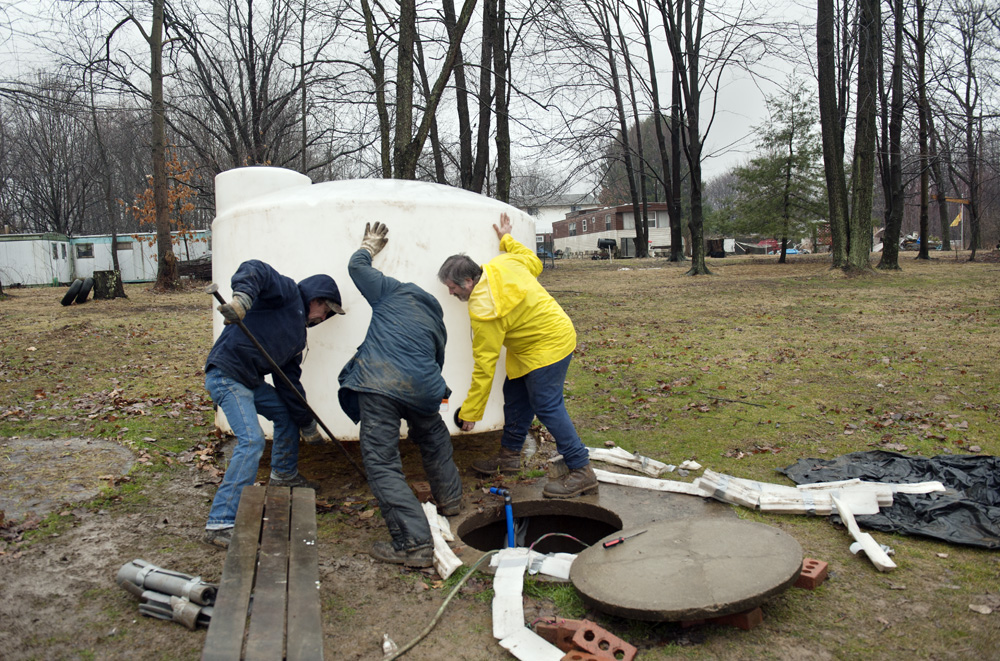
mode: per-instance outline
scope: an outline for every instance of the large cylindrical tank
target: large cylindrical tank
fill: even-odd
[[[467,395],[473,366],[467,304],[451,296],[437,278],[437,270],[448,256],[463,252],[481,264],[500,253],[493,225],[504,211],[511,217],[513,238],[534,249],[534,220],[527,214],[507,204],[471,192],[434,183],[378,179],[338,181],[313,184],[308,177],[282,168],[250,167],[225,171],[216,177],[217,214],[212,227],[213,251],[213,278],[228,301],[231,294],[230,279],[243,260],[260,259],[296,281],[320,272],[334,277],[341,291],[346,315],[334,317],[309,330],[302,380],[311,407],[339,440],[357,440],[359,429],[339,408],[337,375],[365,338],[372,309],[348,277],[347,260],[360,247],[366,223],[383,222],[389,227],[389,243],[374,259],[373,265],[385,274],[405,282],[413,282],[435,296],[442,305],[448,336],[443,374],[452,392],[445,419],[451,433],[462,433],[452,424],[453,411]],[[503,424],[501,388],[504,376],[505,355],[501,355],[484,419],[476,424],[475,433],[500,429]],[[223,330],[222,316],[214,314],[214,338]],[[229,429],[221,412],[216,424]],[[269,434],[271,426],[262,420],[262,425]]]

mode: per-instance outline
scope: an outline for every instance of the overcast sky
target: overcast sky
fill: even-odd
[[[717,117],[707,139],[703,164],[703,177],[706,182],[746,160],[754,148],[753,128],[766,120],[767,112],[764,94],[776,94],[776,86],[761,79],[754,79],[747,73],[732,69],[719,94]],[[30,37],[45,36],[45,32],[52,29],[46,21],[32,20],[31,16],[42,11],[41,7],[52,6],[47,0],[0,0],[0,77],[11,79],[27,76],[50,61],[50,55],[32,45]],[[796,17],[805,23],[813,20],[814,6],[797,4],[781,6],[784,21]],[[783,79],[782,67],[772,62],[766,65],[768,76]],[[669,95],[669,79],[665,75],[661,79],[661,95]],[[44,41],[57,45],[61,40],[50,34]],[[657,55],[660,62],[667,62],[669,58],[663,45],[663,53]],[[582,182],[573,188],[579,192],[588,187],[588,183]],[[707,120],[708,107],[703,112],[703,121]],[[808,72],[802,72],[803,77],[808,78]]]

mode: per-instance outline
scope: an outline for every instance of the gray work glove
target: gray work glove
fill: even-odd
[[[373,228],[370,223],[366,223],[366,228],[364,238],[360,248],[367,250],[373,257],[383,249],[387,242],[388,227],[380,222],[376,222]]]
[[[232,297],[231,301],[227,304],[219,305],[217,309],[224,316],[226,325],[236,323],[244,318],[247,312],[252,305],[252,299],[246,294],[242,292],[235,292]]]
[[[325,441],[317,427],[317,423],[313,421],[306,427],[300,428],[300,440],[310,445],[321,444]]]

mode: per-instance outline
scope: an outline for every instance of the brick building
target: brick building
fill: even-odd
[[[555,251],[561,251],[566,255],[598,253],[598,239],[613,239],[618,247],[620,257],[635,257],[635,222],[632,204],[612,207],[585,209],[567,213],[565,219],[553,222],[552,242]],[[649,203],[647,207],[650,248],[650,256],[670,250],[670,233],[667,203]]]

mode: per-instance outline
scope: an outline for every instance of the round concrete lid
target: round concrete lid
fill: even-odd
[[[622,531],[606,538],[580,553],[572,565],[570,579],[590,607],[616,616],[647,621],[685,621],[711,618],[750,610],[793,584],[801,571],[802,549],[796,540],[782,531],[759,523],[714,518],[664,521]],[[636,534],[646,531],[606,550],[602,544],[609,539]]]

